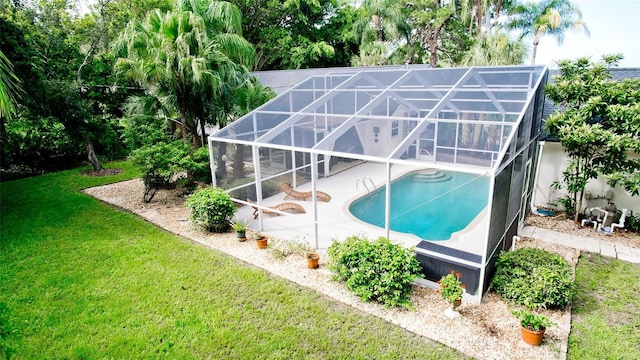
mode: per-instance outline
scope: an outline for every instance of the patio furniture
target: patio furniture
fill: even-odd
[[[288,202],[284,202],[268,208],[280,211],[287,211],[292,210],[298,213],[306,213],[305,209],[301,205],[294,203]],[[280,213],[266,209],[263,209],[262,212],[268,215],[280,215]],[[252,206],[253,210],[254,208],[253,214],[255,220],[259,217],[259,210],[257,206]],[[247,198],[247,202],[257,205],[255,201]]]
[[[301,192],[293,189],[289,183],[284,183],[284,182],[279,185],[281,190],[286,193],[284,200],[290,197],[298,199],[302,199],[304,202],[308,198],[312,196],[312,191]],[[316,197],[320,200],[327,202],[330,202],[331,196],[324,192],[320,191],[316,191]]]

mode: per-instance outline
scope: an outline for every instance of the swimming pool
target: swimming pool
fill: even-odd
[[[487,206],[489,185],[489,177],[481,175],[444,171],[434,172],[414,172],[406,175],[396,180],[391,183],[391,199],[390,228],[394,231],[413,234],[423,239],[433,241],[450,239],[452,233],[463,229]],[[385,186],[369,193],[363,197],[352,202],[349,207],[349,211],[357,218],[367,223],[384,228],[385,224]]]

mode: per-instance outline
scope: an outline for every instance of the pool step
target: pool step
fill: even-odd
[[[413,174],[412,181],[430,183],[447,181],[451,179],[451,176],[439,170],[428,168],[430,169],[426,169],[418,171]]]

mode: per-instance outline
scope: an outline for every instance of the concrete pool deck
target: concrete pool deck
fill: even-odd
[[[295,202],[303,207],[307,213],[286,213],[279,216],[263,214],[256,220],[253,219],[253,208],[249,206],[239,208],[235,218],[247,220],[249,228],[258,229],[276,238],[295,239],[321,249],[326,249],[332,243],[332,239],[341,240],[358,233],[373,238],[386,235],[385,230],[359,220],[350,213],[348,207],[351,202],[367,194],[367,189],[357,182],[366,180],[368,184],[373,183],[376,188],[386,185],[386,172],[385,165],[367,162],[319,180],[317,184],[317,190],[330,194],[332,199],[328,202],[317,201],[318,244],[314,242],[315,223],[313,219],[313,203],[309,198],[307,201],[286,199],[283,192],[263,200],[262,206],[274,206],[283,202]],[[477,240],[484,238],[488,222],[488,218],[486,208],[464,229],[453,234],[452,239],[434,242],[439,245],[479,255],[484,252],[484,244]],[[409,248],[417,245],[423,240],[415,235],[390,231],[389,238]],[[417,168],[403,165],[394,165],[391,169],[391,177],[395,178]],[[311,182],[295,188],[299,191],[311,191]]]

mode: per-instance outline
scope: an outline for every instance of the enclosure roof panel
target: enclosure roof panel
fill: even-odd
[[[501,163],[528,109],[533,109],[532,101],[546,76],[547,68],[542,66],[505,66],[437,69],[423,68],[357,70],[309,77],[265,104],[210,136],[210,141],[239,142],[267,147],[291,148],[297,151],[359,155],[397,161],[407,160],[412,161],[449,162],[493,168]]]

